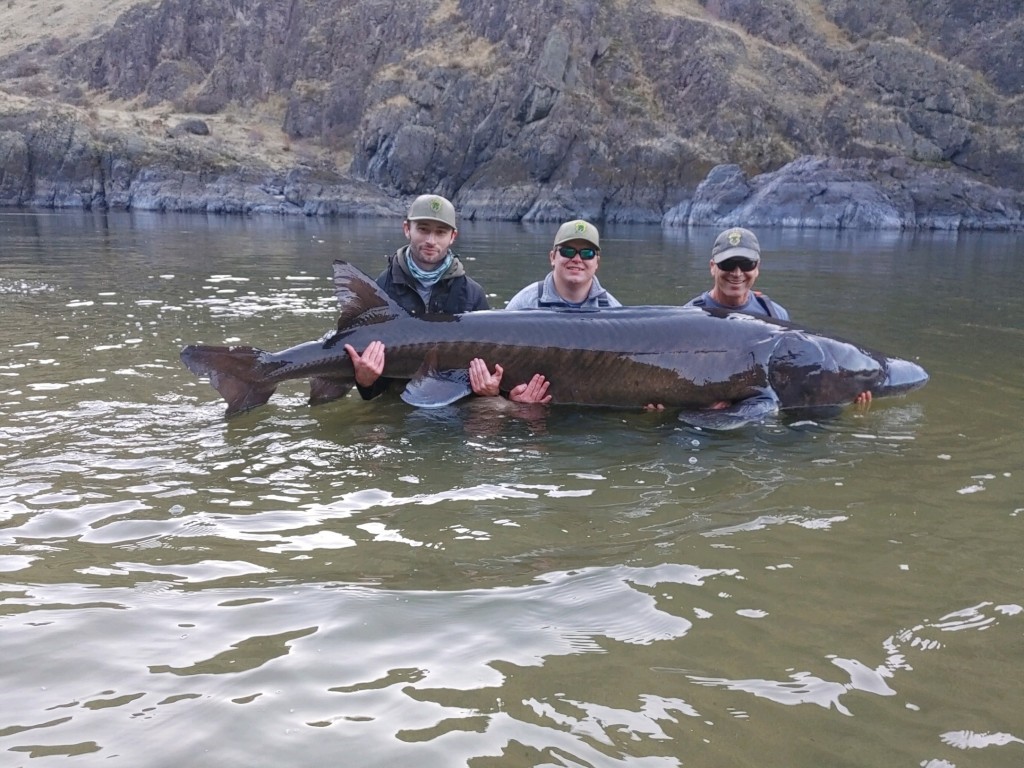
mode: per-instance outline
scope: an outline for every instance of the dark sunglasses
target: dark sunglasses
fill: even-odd
[[[754,260],[740,257],[733,257],[717,264],[718,268],[726,272],[731,272],[738,267],[745,273],[750,272],[757,268],[759,262]]]
[[[579,249],[566,246],[560,246],[557,251],[561,256],[567,259],[572,259],[578,254],[582,260],[590,260],[596,257],[599,253],[597,249],[591,248],[585,248]]]

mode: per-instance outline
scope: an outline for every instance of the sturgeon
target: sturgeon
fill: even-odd
[[[343,346],[350,344],[361,353],[372,340],[381,340],[386,348],[384,376],[407,382],[401,398],[415,407],[445,406],[471,394],[468,371],[469,361],[477,357],[504,367],[502,387],[509,389],[539,373],[549,378],[552,403],[633,408],[655,403],[681,410],[680,419],[704,428],[731,429],[789,411],[835,412],[867,390],[876,398],[907,393],[924,385],[929,376],[920,365],[770,318],[698,307],[636,306],[593,311],[534,309],[517,311],[491,310],[452,315],[412,316],[390,299],[369,276],[344,261],[334,262],[334,283],[340,309],[337,327],[320,338],[273,353],[250,346],[187,345],[180,351],[181,360],[196,376],[205,377],[226,401],[228,417],[266,403],[282,380],[309,379],[311,406],[342,398],[355,385],[353,365]],[[708,410],[724,401],[729,407]]]

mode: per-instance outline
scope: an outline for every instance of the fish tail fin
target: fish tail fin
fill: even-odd
[[[262,370],[261,358],[263,351],[253,347],[233,346],[188,345],[181,350],[180,357],[185,366],[197,376],[206,378],[227,403],[226,415],[231,416],[266,403],[276,389],[276,383],[266,379]]]

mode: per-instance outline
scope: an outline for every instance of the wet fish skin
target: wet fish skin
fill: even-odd
[[[311,404],[323,403],[344,396],[354,385],[354,369],[343,345],[350,344],[361,352],[372,340],[383,340],[386,350],[385,377],[408,380],[403,399],[421,407],[442,406],[470,394],[468,363],[475,357],[504,366],[503,387],[510,389],[538,372],[549,378],[552,403],[638,408],[652,402],[683,410],[687,421],[722,429],[760,420],[783,409],[818,409],[848,405],[865,390],[877,397],[902,394],[924,385],[929,376],[917,363],[886,356],[851,343],[767,318],[698,308],[654,306],[607,309],[595,312],[554,310],[495,311],[412,317],[390,300],[370,278],[346,262],[335,262],[335,286],[340,308],[338,329],[317,340],[272,353],[252,347],[189,345],[181,351],[181,360],[196,375],[208,378],[227,403],[228,416],[264,404],[282,380],[309,378]],[[732,402],[728,410],[706,411],[713,403]]]

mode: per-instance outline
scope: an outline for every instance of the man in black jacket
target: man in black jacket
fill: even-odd
[[[439,195],[421,195],[412,202],[402,227],[408,243],[388,258],[388,266],[376,279],[377,284],[395,301],[412,315],[428,313],[456,314],[464,312],[490,309],[481,285],[466,275],[464,267],[451,248],[458,234],[454,204]],[[353,362],[357,388],[363,399],[372,399],[386,390],[391,380],[380,377],[384,368],[385,348],[381,341],[372,341],[360,355],[350,344],[345,347]]]

